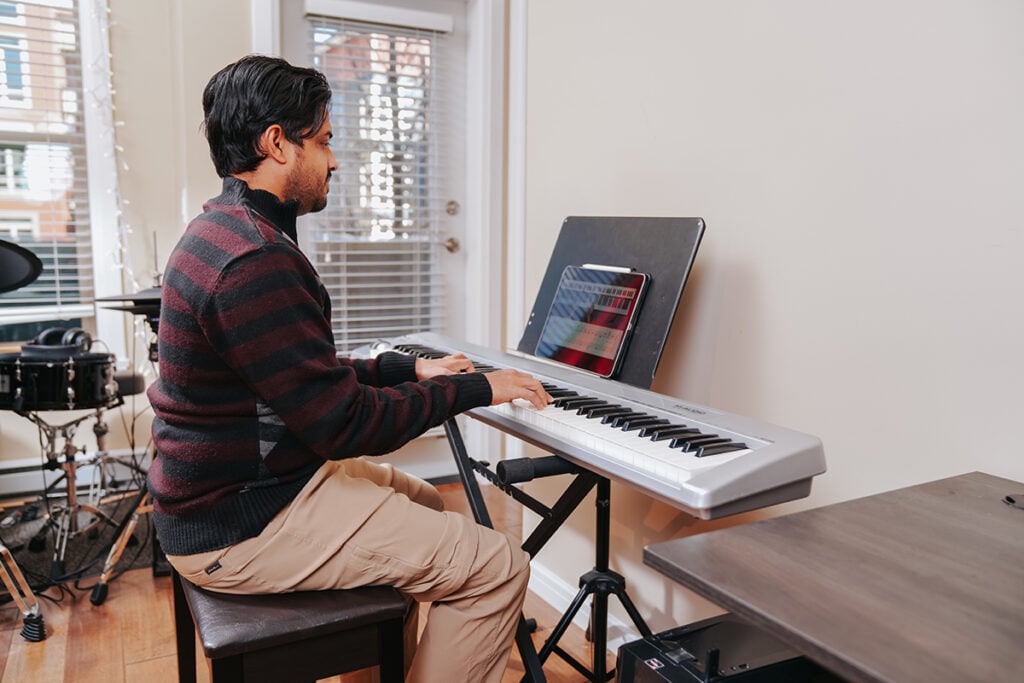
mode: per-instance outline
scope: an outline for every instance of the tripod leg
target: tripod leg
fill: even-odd
[[[66,509],[60,515],[60,519],[56,524],[57,528],[57,532],[54,549],[53,561],[51,569],[51,579],[56,580],[62,578],[66,572],[65,561],[65,556],[68,540],[71,535],[71,517],[76,514],[74,510],[70,509]]]
[[[614,592],[637,628],[642,638],[650,638],[653,634],[651,630],[628,595],[625,591],[624,585],[621,589]]]
[[[555,648],[558,642],[571,624],[574,617],[581,607],[586,598],[590,593],[590,587],[585,585],[580,590],[574,598],[538,654],[539,661],[544,662],[550,654]]]

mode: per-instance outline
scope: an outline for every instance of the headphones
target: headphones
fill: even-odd
[[[33,341],[22,346],[22,356],[29,359],[33,358],[50,360],[54,359],[63,360],[73,356],[88,352],[92,345],[93,341],[90,334],[81,327],[65,328],[54,327],[43,330]]]

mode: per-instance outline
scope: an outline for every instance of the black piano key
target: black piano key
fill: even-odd
[[[647,414],[643,414],[636,417],[629,417],[623,418],[618,427],[624,431],[629,431],[632,429],[637,429],[641,426],[657,422],[661,418]]]
[[[566,397],[557,399],[552,403],[556,407],[560,407],[565,410],[575,409],[579,405],[597,400],[592,397],[586,396],[578,396]]]
[[[684,426],[680,427],[670,427],[655,427],[654,431],[651,437],[651,441],[661,441],[689,435],[700,435],[699,429]]]
[[[732,440],[714,435],[708,435],[708,436],[693,438],[682,444],[682,452],[687,453],[696,452],[700,447],[718,445],[728,443]]]
[[[628,408],[621,408],[614,411],[611,411],[602,416],[601,424],[609,424],[613,423],[614,419],[628,415],[633,416],[639,416],[643,414],[635,412]]]
[[[494,372],[497,368],[486,364],[478,363],[474,362],[474,367],[477,372],[482,373]]]
[[[658,440],[653,438],[659,433],[669,431],[677,431],[681,429],[688,429],[683,425],[669,423],[667,424],[656,424],[646,425],[641,428],[638,436],[641,438],[652,438],[652,440]]]
[[[576,415],[582,415],[590,410],[609,406],[606,401],[595,399],[595,403],[585,403],[576,405]]]
[[[633,420],[650,417],[653,418],[650,414],[632,411],[625,415],[621,415],[610,420],[610,423],[613,428],[620,428],[625,425],[628,421]]]
[[[721,438],[716,434],[705,434],[698,432],[695,434],[686,434],[672,438],[669,445],[670,448],[681,448],[694,441],[709,439],[714,439]]]
[[[621,404],[610,404],[608,405],[586,408],[582,413],[588,418],[592,419],[603,416],[609,413],[622,410]]]
[[[706,446],[699,447],[694,455],[698,458],[746,449],[747,447],[745,443],[737,442],[729,442],[729,443]]]
[[[428,358],[439,358],[448,354],[429,347],[415,344],[402,344],[395,347],[395,349],[416,356]]]
[[[546,389],[550,395],[554,398],[564,398],[578,396],[578,393],[568,389],[562,388],[553,388],[551,389]]]
[[[632,420],[623,425],[621,429],[626,432],[638,430],[646,426],[659,425],[667,425],[670,421],[663,419],[654,418],[652,419],[644,419]]]

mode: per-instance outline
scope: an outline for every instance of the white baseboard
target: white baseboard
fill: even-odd
[[[529,589],[538,597],[562,614],[578,593],[578,587],[565,582],[552,571],[537,563],[532,563]],[[642,636],[630,625],[617,618],[614,614],[609,613],[607,628],[607,650],[614,655],[623,644],[637,640]],[[586,631],[589,622],[591,598],[586,601],[573,618],[573,624]],[[618,599],[613,596],[609,596],[609,606]]]
[[[64,473],[60,470],[50,470],[43,467],[42,456],[33,458],[25,458],[0,461],[0,498],[12,498],[34,495],[41,495],[45,488],[51,485]],[[99,482],[99,468],[95,453],[78,453],[75,459],[80,465],[75,471],[76,489],[81,490],[89,487],[94,481]],[[116,481],[124,483],[132,480],[133,473],[128,463],[132,452],[128,449],[118,449],[106,452],[107,456],[125,461],[116,460],[108,461],[107,471],[108,481],[112,476]],[[143,467],[148,467],[148,455],[145,451],[136,449],[136,460]],[[53,488],[53,493],[66,492],[66,482],[62,482]]]

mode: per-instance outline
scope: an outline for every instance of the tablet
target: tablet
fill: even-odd
[[[567,266],[563,271],[536,347],[535,356],[556,361],[607,378],[613,377],[620,366],[649,281],[649,275],[628,270],[593,266]]]

